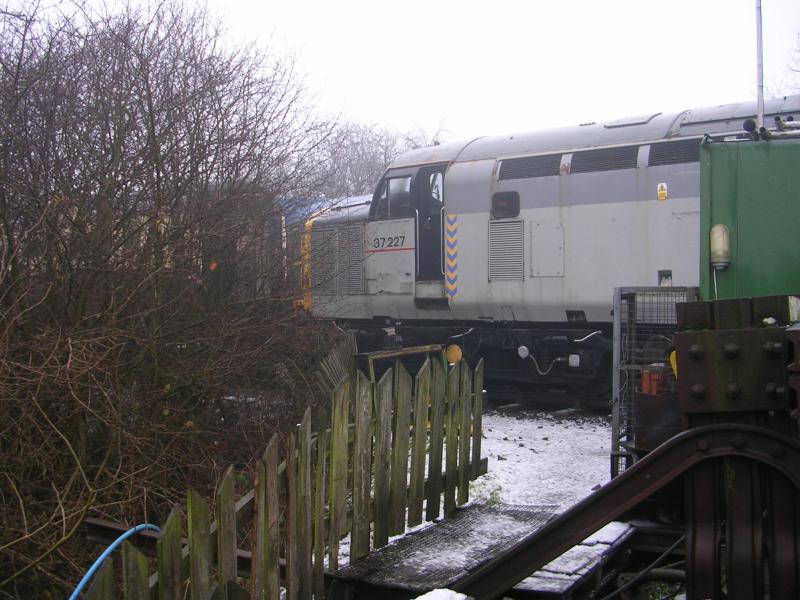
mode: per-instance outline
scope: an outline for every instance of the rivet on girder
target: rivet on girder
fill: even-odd
[[[776,398],[777,394],[777,385],[773,382],[768,382],[765,386],[765,394],[768,398],[772,399]]]
[[[688,353],[691,359],[696,360],[701,360],[704,355],[704,351],[703,347],[699,344],[692,344],[689,349]]]
[[[738,383],[733,382],[728,385],[726,389],[726,396],[730,399],[735,399],[741,396],[742,390]]]
[[[709,444],[707,440],[703,439],[697,441],[697,448],[701,451],[707,451],[709,447]]]
[[[705,385],[701,384],[695,384],[691,386],[690,391],[691,396],[696,400],[699,401],[703,399],[706,393],[706,389]]]
[[[730,342],[723,345],[723,353],[727,358],[732,359],[736,358],[739,353],[739,347],[736,343]]]
[[[746,443],[745,439],[739,435],[735,435],[730,442],[732,447],[737,449],[741,449],[745,447]]]
[[[776,356],[782,354],[783,350],[783,344],[778,342],[765,342],[762,347],[765,353],[772,356]]]

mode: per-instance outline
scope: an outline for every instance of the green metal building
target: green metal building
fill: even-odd
[[[800,139],[766,141],[706,142],[701,145],[701,232],[700,293],[701,299],[748,297],[772,295],[795,294],[800,290]],[[711,236],[714,225],[727,225],[729,236],[729,264],[723,268],[712,268]]]

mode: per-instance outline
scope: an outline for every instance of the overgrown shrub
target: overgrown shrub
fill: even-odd
[[[207,493],[229,462],[246,467],[272,433],[296,422],[316,391],[305,378],[332,332],[292,310],[282,235],[283,198],[305,196],[318,147],[326,140],[332,126],[313,117],[290,63],[253,48],[232,47],[204,12],[166,1],[155,7],[94,14],[77,6],[63,11],[6,7],[0,14],[0,523],[0,597],[63,597],[87,567],[87,550],[77,528],[88,514],[129,524],[162,521],[172,505],[183,501],[187,483]]]

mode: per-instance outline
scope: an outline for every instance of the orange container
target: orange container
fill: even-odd
[[[656,364],[645,366],[642,371],[642,378],[641,391],[646,394],[655,395],[662,395],[667,393],[668,389],[667,379],[665,369],[665,365],[657,363]]]

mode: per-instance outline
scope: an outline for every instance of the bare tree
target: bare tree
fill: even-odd
[[[68,588],[85,566],[76,533],[80,521],[90,512],[124,522],[162,519],[188,480],[198,487],[209,486],[227,462],[245,463],[282,422],[293,422],[314,393],[302,375],[320,347],[320,326],[292,312],[281,257],[282,198],[307,195],[332,126],[316,118],[290,61],[253,47],[230,47],[204,11],[168,1],[152,6],[97,14],[75,7],[72,14],[36,8],[0,10],[0,416],[0,593],[27,598],[44,589]]]
[[[332,199],[367,194],[372,192],[378,180],[386,168],[403,149],[401,135],[375,125],[364,125],[353,123],[344,123],[338,127],[325,146],[326,159],[319,163],[328,169],[322,174],[322,191],[325,197]]]
[[[797,35],[797,42],[793,53],[792,54],[788,68],[789,74],[788,76],[790,89],[794,92],[800,91],[800,32]]]
[[[319,181],[319,192],[328,200],[371,194],[384,171],[399,155],[408,150],[439,143],[439,137],[444,135],[440,132],[432,135],[420,129],[403,132],[397,132],[374,124],[342,123],[336,129],[322,148],[318,162],[320,169],[316,176]]]

